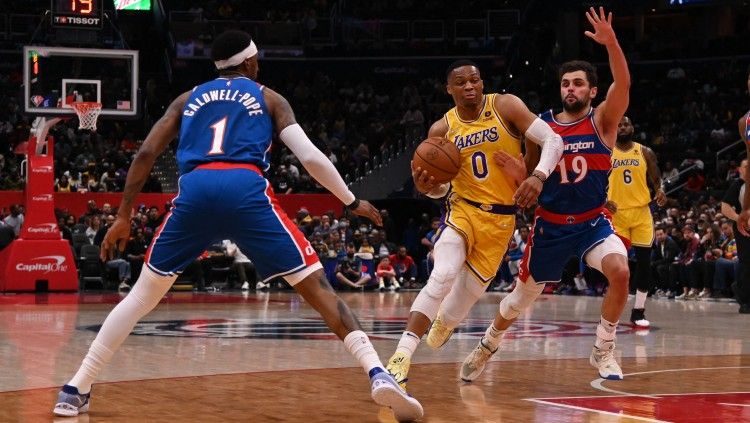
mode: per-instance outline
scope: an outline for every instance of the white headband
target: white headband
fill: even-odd
[[[227,59],[215,61],[214,63],[217,69],[220,70],[236,66],[240,64],[245,60],[257,54],[258,50],[254,42],[252,40],[248,47],[236,54]]]

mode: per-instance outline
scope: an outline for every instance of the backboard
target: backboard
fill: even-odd
[[[101,116],[119,118],[134,117],[138,115],[138,51],[128,50],[74,48],[42,46],[24,46],[24,82],[23,91],[25,112],[32,115],[64,117],[76,114],[69,104],[76,101],[98,102],[103,104]]]

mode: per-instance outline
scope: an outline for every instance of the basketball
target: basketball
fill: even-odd
[[[460,169],[460,152],[454,143],[450,142],[443,138],[431,137],[421,142],[417,147],[413,157],[414,167],[420,167],[424,170],[439,183],[445,183],[451,181],[458,173]]]

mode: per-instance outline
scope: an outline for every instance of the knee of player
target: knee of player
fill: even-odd
[[[619,285],[625,285],[629,284],[630,275],[630,271],[626,263],[625,265],[618,265],[612,268],[609,273],[608,278],[610,284]]]

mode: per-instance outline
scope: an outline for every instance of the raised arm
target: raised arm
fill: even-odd
[[[282,96],[266,86],[263,90],[265,101],[281,141],[289,148],[312,177],[340,200],[355,214],[366,217],[379,226],[383,225],[379,211],[367,201],[356,199],[354,195],[349,189],[330,160],[314,145],[296,121],[294,113],[288,101]]]
[[[643,154],[646,160],[647,166],[647,175],[653,186],[655,193],[655,198],[658,206],[663,207],[666,202],[666,195],[662,186],[662,180],[657,158],[654,152],[649,148],[643,145]]]
[[[599,129],[603,134],[604,141],[611,149],[614,145],[618,125],[629,104],[629,92],[631,80],[625,56],[619,44],[612,26],[612,12],[606,14],[602,6],[597,14],[593,7],[585,15],[593,27],[594,32],[586,31],[585,35],[607,48],[609,63],[613,78],[613,82],[610,86],[605,100],[596,108],[595,121]]]
[[[169,106],[165,113],[154,125],[136,154],[128,170],[122,200],[118,208],[117,219],[107,232],[101,246],[101,257],[104,262],[113,257],[115,244],[120,251],[124,251],[127,241],[130,235],[130,221],[134,199],[142,189],[149,176],[155,161],[179,132],[183,108],[191,92],[185,92],[174,100]]]

